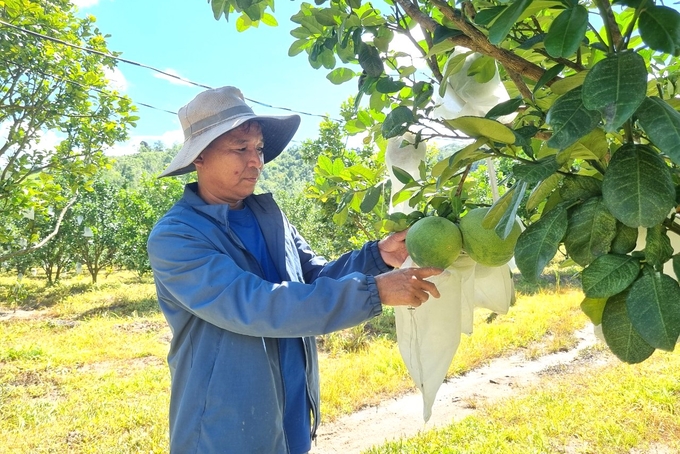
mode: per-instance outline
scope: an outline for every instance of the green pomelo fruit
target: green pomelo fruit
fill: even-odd
[[[420,219],[408,230],[405,241],[407,250],[414,263],[421,267],[435,267],[444,269],[449,267],[458,257],[462,248],[462,237],[458,226],[446,218],[435,216],[429,216]]]
[[[463,240],[463,250],[475,261],[480,264],[491,267],[495,267],[500,266],[510,261],[514,254],[514,249],[518,238],[521,232],[521,226],[516,220],[508,237],[504,240],[499,237],[493,229],[487,229],[482,226],[482,221],[490,208],[474,208],[466,215],[461,218],[459,225]]]

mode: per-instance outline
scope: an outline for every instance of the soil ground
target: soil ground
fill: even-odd
[[[426,424],[422,416],[422,399],[420,393],[409,394],[360,411],[326,424],[322,423],[317,434],[316,444],[312,448],[311,454],[346,454],[359,453],[373,446],[408,437],[454,422],[474,413],[477,406],[502,398],[512,397],[522,392],[524,388],[540,380],[542,375],[567,373],[580,367],[606,364],[614,357],[606,352],[591,356],[578,354],[598,342],[590,324],[584,329],[576,333],[579,342],[574,349],[529,360],[521,353],[496,359],[485,366],[461,376],[453,378],[442,384],[432,410],[432,416]]]

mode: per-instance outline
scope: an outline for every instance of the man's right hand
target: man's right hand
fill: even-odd
[[[376,276],[375,279],[382,304],[390,306],[407,306],[418,307],[428,299],[430,295],[439,298],[440,294],[434,283],[424,280],[424,279],[431,276],[439,274],[443,271],[442,269],[429,267],[427,268],[405,268],[392,271]]]

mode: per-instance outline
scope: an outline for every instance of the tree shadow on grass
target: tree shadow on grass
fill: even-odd
[[[107,305],[95,307],[81,313],[74,318],[76,320],[83,320],[95,317],[113,317],[118,318],[134,316],[148,316],[156,314],[160,312],[157,299],[150,297],[137,300],[129,299],[118,300]]]

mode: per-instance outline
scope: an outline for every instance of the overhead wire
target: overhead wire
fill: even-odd
[[[0,19],[0,24],[2,25],[37,38],[46,40],[86,52],[113,59],[120,62],[144,68],[188,84],[203,88],[210,89],[215,88],[210,86],[187,79],[174,74],[151,66],[87,47],[81,46],[47,35],[17,26]],[[243,97],[246,101],[269,108],[287,111],[303,115],[317,117],[338,122],[339,120],[331,118],[327,115],[317,114],[269,104],[261,102],[251,98]],[[134,101],[136,104],[175,115],[176,113],[140,102]],[[101,92],[100,89],[82,84],[79,85]]]

